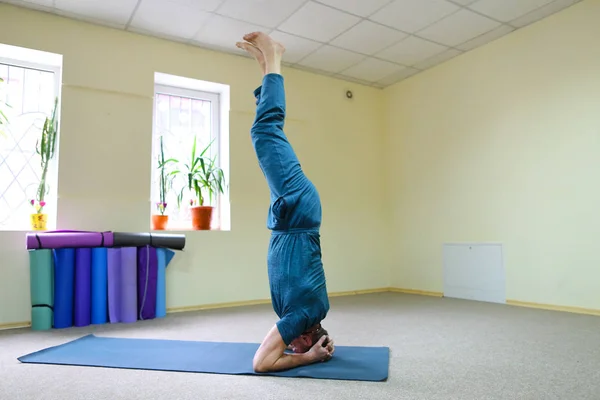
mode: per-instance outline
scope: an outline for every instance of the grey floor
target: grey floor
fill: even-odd
[[[270,306],[257,306],[169,315],[166,319],[126,325],[111,325],[44,332],[25,330],[0,331],[0,400],[53,399],[145,399],[261,399],[344,399],[479,400],[496,399],[567,400],[600,399],[600,318],[596,317],[456,300],[387,293],[331,299],[332,309],[325,325],[339,345],[383,345],[391,347],[390,376],[389,381],[375,383],[289,378],[179,373],[21,364],[16,360],[18,356],[92,333],[108,336],[195,340],[260,341],[275,320]]]

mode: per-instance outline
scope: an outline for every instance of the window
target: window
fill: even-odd
[[[202,187],[201,192],[204,199],[204,206],[213,206],[213,212],[211,230],[230,230],[228,154],[228,129],[227,118],[229,111],[229,90],[227,86],[180,77],[157,73],[155,79],[153,118],[152,175],[151,195],[152,199],[152,215],[159,215],[161,173],[159,166],[159,160],[161,156],[161,139],[164,160],[172,160],[166,164],[165,176],[169,177],[164,199],[166,204],[164,215],[168,216],[167,230],[192,230],[191,206],[200,205],[194,190],[189,190],[187,171],[191,164],[194,139],[196,143],[195,158],[199,157],[204,150],[203,161],[207,164],[214,160],[213,168],[221,172],[223,193],[217,190],[214,196],[209,196],[209,192]]]
[[[2,111],[0,130],[0,230],[31,230],[30,215],[36,213],[29,201],[36,198],[36,192],[40,183],[42,172],[40,155],[35,151],[46,118],[52,116],[56,99],[60,97],[62,56],[44,52],[0,44],[0,111]],[[55,229],[56,217],[57,157],[58,145],[55,145],[55,157],[49,161],[46,176],[47,192],[44,198],[45,206],[42,212],[48,215],[46,229]],[[60,113],[57,106],[57,118]]]

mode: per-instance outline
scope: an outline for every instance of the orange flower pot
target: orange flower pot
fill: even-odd
[[[32,230],[37,231],[43,231],[47,230],[46,225],[47,227],[47,214],[39,213],[37,214],[31,214],[30,217],[31,226]]]
[[[210,230],[212,221],[213,210],[213,206],[195,206],[190,208],[191,215],[192,219],[192,225],[193,229],[198,230]]]
[[[165,230],[168,223],[168,215],[152,215],[152,229],[155,230]]]

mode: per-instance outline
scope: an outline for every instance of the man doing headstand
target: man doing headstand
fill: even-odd
[[[256,372],[280,371],[331,359],[334,352],[333,342],[321,324],[329,310],[329,304],[320,246],[321,205],[319,195],[314,185],[305,175],[294,151],[283,130],[286,112],[284,80],[281,74],[281,63],[284,47],[262,32],[246,34],[236,46],[250,53],[258,62],[263,74],[262,84],[254,93],[257,107],[255,120],[251,129],[251,138],[261,170],[265,176],[270,192],[270,204],[268,213],[267,228],[272,231],[268,251],[267,262],[269,282],[273,308],[280,319],[270,330],[254,356],[253,367]]]

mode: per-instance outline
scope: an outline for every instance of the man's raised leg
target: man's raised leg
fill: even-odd
[[[239,42],[237,46],[249,52],[258,61],[263,73],[262,86],[255,91],[257,102],[256,116],[251,131],[251,137],[257,156],[259,164],[267,180],[270,190],[275,197],[283,196],[295,182],[303,177],[302,171],[297,157],[284,132],[284,127],[286,115],[286,103],[284,83],[284,79],[281,73],[281,59],[285,48],[265,34],[259,32],[245,35],[243,39],[248,42]]]

